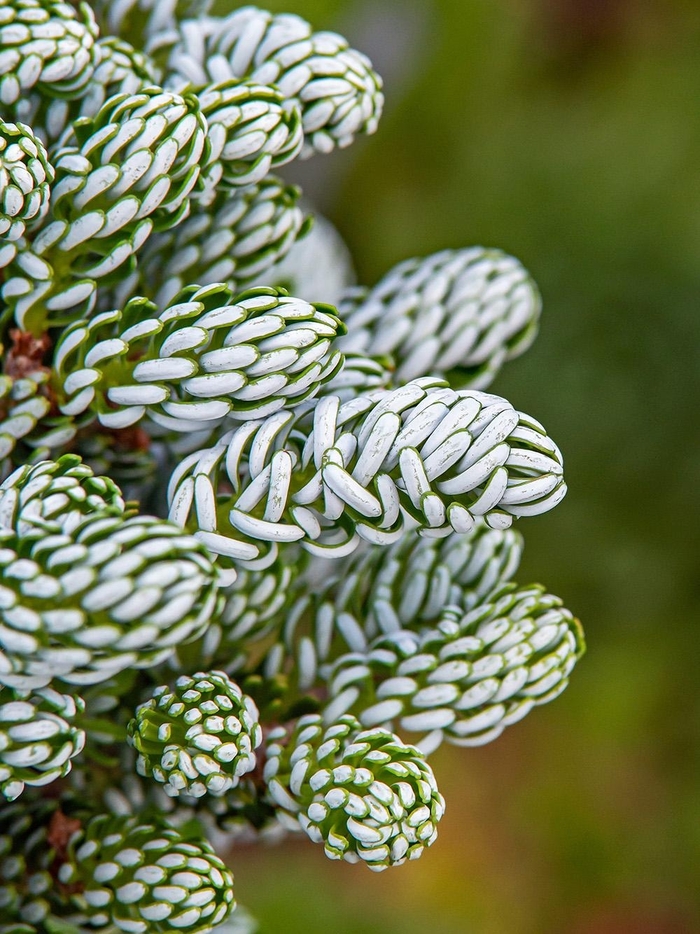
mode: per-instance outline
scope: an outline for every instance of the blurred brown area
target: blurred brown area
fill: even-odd
[[[232,855],[240,899],[260,918],[262,934],[678,934],[700,932],[700,619],[700,496],[700,6],[693,0],[521,0],[269,0],[268,8],[298,12],[320,28],[336,28],[371,55],[387,76],[387,112],[376,137],[291,171],[337,225],[351,246],[362,281],[370,284],[398,260],[451,246],[494,244],[520,257],[536,278],[546,299],[541,335],[527,355],[510,365],[492,388],[544,422],[564,451],[570,495],[555,512],[522,524],[527,546],[519,581],[541,580],[583,620],[589,649],[565,693],[482,749],[441,749],[433,763],[448,806],[438,842],[419,862],[377,876],[362,868],[330,863],[310,842],[296,841],[273,849],[240,847]]]
[[[613,44],[625,36],[639,19],[649,15],[651,4],[642,0],[541,0],[541,16],[551,36],[550,42],[558,52],[561,47],[578,47],[581,51],[587,47],[597,47]]]

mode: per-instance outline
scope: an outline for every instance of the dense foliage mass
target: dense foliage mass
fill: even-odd
[[[445,805],[426,757],[444,740],[466,746],[484,743],[562,690],[584,645],[577,620],[540,586],[513,583],[523,543],[512,522],[554,507],[566,494],[561,454],[541,423],[486,390],[504,363],[530,346],[539,323],[540,295],[521,264],[495,249],[454,250],[400,264],[371,290],[355,286],[344,248],[325,221],[313,228],[294,189],[270,173],[291,160],[328,152],[376,129],[382,106],[381,82],[367,59],[334,33],[315,32],[301,18],[244,7],[223,18],[209,16],[205,2],[10,0],[0,3],[0,250],[3,360],[0,381],[0,792],[0,905],[2,934],[70,933],[99,928],[142,934],[184,930],[197,934],[234,923],[233,877],[207,840],[210,831],[263,832],[275,825],[305,834],[331,857],[383,869],[416,858],[435,841]]]

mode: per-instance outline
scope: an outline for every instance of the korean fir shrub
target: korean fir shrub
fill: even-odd
[[[84,934],[94,928],[136,934],[238,930],[232,874],[207,841],[212,832],[266,834],[273,826],[305,834],[329,856],[381,870],[417,857],[435,841],[445,806],[427,757],[443,740],[465,746],[484,743],[563,690],[584,646],[577,619],[541,586],[514,582],[523,545],[514,521],[553,509],[566,493],[560,450],[539,421],[487,390],[503,365],[531,345],[539,323],[540,294],[520,262],[495,249],[456,249],[401,263],[372,288],[356,286],[346,248],[327,221],[307,216],[298,191],[276,174],[290,160],[317,157],[376,129],[383,105],[381,82],[368,59],[333,32],[316,32],[302,18],[245,7],[218,18],[199,0],[0,1],[0,471],[0,929],[1,934]]]

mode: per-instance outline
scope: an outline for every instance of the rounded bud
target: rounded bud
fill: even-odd
[[[172,691],[167,685],[156,688],[151,699],[138,708],[128,727],[129,740],[138,752],[137,768],[139,773],[164,785],[166,793],[174,797],[183,794],[199,797],[208,794],[220,797],[237,785],[241,777],[255,768],[256,758],[254,751],[263,739],[256,706],[223,671],[211,671],[178,678]]]
[[[338,395],[323,395],[315,406],[230,430],[212,445],[189,456],[173,472],[168,493],[171,519],[195,530],[214,552],[243,560],[273,562],[279,543],[299,542],[311,554],[342,557],[357,549],[361,538],[372,544],[391,545],[413,527],[428,537],[441,538],[452,532],[467,533],[482,519],[491,528],[506,530],[516,517],[537,515],[557,506],[566,493],[561,452],[538,421],[519,411],[501,397],[473,390],[451,391],[443,380],[424,378],[392,390],[379,390],[342,401]],[[209,510],[203,523],[200,502],[218,503],[217,511]]]
[[[136,423],[146,412],[162,427],[182,432],[193,432],[230,414],[238,420],[256,419],[297,405],[314,394],[342,366],[342,358],[332,347],[332,342],[343,327],[331,306],[313,305],[270,288],[251,289],[235,297],[222,283],[204,287],[192,286],[186,289],[160,314],[146,299],[133,298],[122,311],[106,312],[87,321],[78,322],[64,333],[57,347],[55,365],[57,378],[62,384],[58,405],[66,415],[77,415],[91,408],[105,427],[124,428]]]
[[[109,98],[93,118],[84,118],[74,123],[74,137],[57,154],[55,161],[58,182],[64,182],[53,206],[57,220],[55,230],[47,230],[42,247],[70,252],[86,252],[84,234],[71,226],[89,216],[92,239],[103,239],[137,230],[141,221],[151,216],[156,224],[165,227],[179,222],[186,208],[186,202],[197,182],[206,139],[206,121],[200,111],[197,99],[192,94],[178,95],[150,85],[131,94],[123,93]]]
[[[69,773],[72,767],[72,759],[82,751],[85,741],[85,732],[73,722],[85,711],[84,701],[77,695],[63,695],[49,687],[29,693],[0,687],[0,791],[9,800],[14,800],[23,792],[25,785],[44,786]]]
[[[423,754],[415,747],[404,744],[398,737],[384,729],[362,730],[355,717],[345,716],[327,728],[318,714],[301,717],[290,735],[281,727],[270,732],[264,776],[271,798],[279,808],[278,817],[292,829],[303,829],[314,842],[322,843],[328,858],[356,862],[362,860],[375,872],[417,858],[437,838],[437,825],[444,813],[444,800],[438,790],[433,773]]]
[[[206,87],[198,96],[201,109],[207,120],[210,152],[206,184],[217,188],[221,185],[234,187],[258,183],[275,167],[285,164],[297,156],[303,144],[301,117],[298,107],[286,108],[284,96],[277,89],[260,84],[233,79],[222,83]]]
[[[67,454],[54,461],[43,461],[35,465],[24,465],[13,472],[0,486],[0,527],[23,534],[39,520],[59,522],[63,531],[71,528],[77,521],[98,511],[104,515],[116,516],[124,514],[125,506],[120,489],[109,477],[97,476],[77,455]]]
[[[505,362],[523,353],[532,343],[536,335],[541,311],[541,298],[536,285],[519,261],[499,250],[475,247],[461,250],[445,250],[426,257],[404,261],[388,272],[375,287],[367,291],[349,289],[338,306],[350,333],[339,343],[344,352],[373,355],[391,355],[396,365],[395,377],[397,384],[425,376],[444,376],[453,388],[484,389],[491,383]]]
[[[0,120],[0,236],[4,242],[17,240],[23,235],[27,223],[42,217],[49,211],[50,185],[54,178],[54,171],[49,161],[45,148],[29,127],[23,124],[5,123]],[[5,266],[0,252],[0,266]]]
[[[146,87],[158,84],[158,73],[153,63],[143,54],[125,42],[113,36],[106,36],[95,43],[95,69],[89,84],[83,90],[80,97],[74,100],[46,95],[43,90],[35,88],[22,96],[8,111],[14,121],[28,124],[50,152],[55,152],[57,146],[61,146],[73,122],[80,118],[96,116],[105,101],[117,94],[135,94]]]
[[[167,934],[185,930],[190,934],[208,934],[215,925],[225,921],[235,907],[232,874],[204,839],[183,835],[161,818],[142,820],[137,816],[118,816],[100,815],[89,820],[83,828],[71,837],[65,860],[58,871],[58,881],[74,893],[71,898],[90,926],[98,927],[110,925],[130,934]]]
[[[3,50],[0,66],[0,99],[6,106],[15,103],[23,93],[36,86],[47,96],[79,97],[93,77],[96,57],[94,45],[97,31],[94,15],[86,3],[80,3],[80,14],[68,3],[61,0],[14,0],[8,4],[3,4],[0,17],[0,46]]]
[[[537,586],[521,587],[511,584],[483,599],[472,609],[459,605],[445,606],[440,621],[414,632],[399,628],[373,641],[365,650],[338,656],[327,673],[329,703],[324,716],[331,723],[341,714],[354,713],[364,727],[395,727],[404,732],[419,734],[420,749],[430,753],[445,739],[459,746],[481,745],[496,739],[506,727],[519,721],[534,707],[551,701],[566,688],[571,673],[585,649],[581,625],[557,598]]]
[[[19,470],[0,489],[0,610],[0,684],[23,690],[45,687],[55,677],[72,684],[97,684],[130,667],[150,667],[170,657],[177,645],[200,636],[217,606],[220,575],[204,546],[173,523],[147,516],[125,518],[120,508],[105,508],[100,498],[91,506],[79,486],[68,482],[65,490],[51,483],[52,464]],[[77,489],[82,495],[73,508],[70,494]],[[65,463],[76,465],[77,458],[66,458]],[[105,481],[106,489],[120,491]]]
[[[296,105],[301,113],[304,135],[303,158],[318,152],[326,153],[350,145],[358,134],[370,134],[376,131],[383,107],[382,81],[365,55],[350,47],[344,37],[332,32],[314,32],[308,22],[293,14],[273,14],[248,5],[223,18],[205,17],[189,24],[187,30],[181,30],[178,43],[171,49],[166,71],[168,84],[179,89],[191,84],[200,87],[229,78],[247,79],[277,88],[283,95],[289,106]]]

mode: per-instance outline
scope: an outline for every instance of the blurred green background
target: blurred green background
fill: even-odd
[[[376,876],[362,868],[330,863],[307,841],[271,849],[241,848],[233,855],[240,899],[259,916],[262,934],[684,934],[700,931],[700,727],[699,640],[700,336],[700,6],[692,0],[289,0],[266,7],[300,13],[317,27],[337,29],[370,55],[386,77],[387,111],[376,137],[292,171],[346,236],[362,282],[371,284],[397,260],[447,247],[480,244],[500,247],[519,257],[535,276],[546,299],[541,334],[531,351],[504,371],[493,388],[542,420],[565,453],[570,495],[556,512],[528,522],[520,582],[542,581],[584,622],[589,649],[566,693],[483,749],[444,749],[432,760],[449,807],[438,844],[417,863]]]

